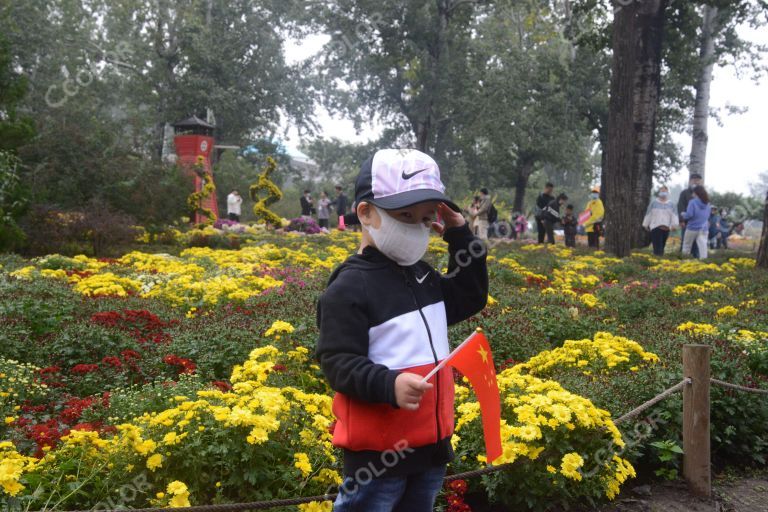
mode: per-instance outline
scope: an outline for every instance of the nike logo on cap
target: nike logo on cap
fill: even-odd
[[[429,170],[429,168],[423,168],[425,169],[418,170],[411,173],[406,173],[404,170],[401,175],[402,179],[403,179],[407,180],[420,173]]]

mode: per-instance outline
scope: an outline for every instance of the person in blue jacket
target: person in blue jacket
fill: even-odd
[[[692,192],[692,198],[687,207],[686,211],[681,214],[686,223],[686,228],[682,245],[682,250],[683,254],[691,254],[692,246],[695,243],[699,250],[699,259],[705,259],[707,254],[709,227],[709,220],[712,207],[709,203],[709,197],[705,188],[701,185],[696,185]]]

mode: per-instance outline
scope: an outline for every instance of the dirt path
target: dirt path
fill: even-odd
[[[601,512],[768,512],[768,472],[751,477],[729,478],[719,478],[714,482],[712,499],[707,500],[694,497],[689,493],[683,482],[673,482],[639,486],[631,488],[611,505],[598,509]]]

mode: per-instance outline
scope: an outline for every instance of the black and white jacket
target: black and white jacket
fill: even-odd
[[[423,261],[407,267],[400,266],[371,246],[352,256],[334,271],[317,307],[317,320],[320,332],[316,353],[324,373],[336,393],[332,407],[337,420],[334,432],[334,445],[345,448],[344,473],[351,476],[361,467],[382,468],[383,452],[394,451],[398,456],[387,458],[386,475],[393,476],[422,471],[430,466],[447,463],[453,456],[450,441],[454,426],[453,380],[451,367],[445,367],[429,380],[435,386],[424,395],[417,411],[409,411],[397,408],[394,385],[398,373],[405,371],[425,375],[450,352],[447,327],[468,318],[483,309],[487,301],[488,283],[485,245],[465,226],[446,229],[443,237],[449,244],[449,264],[447,274],[443,275]]]

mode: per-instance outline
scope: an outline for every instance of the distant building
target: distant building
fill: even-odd
[[[291,146],[284,146],[287,154],[290,158],[291,166],[298,170],[305,179],[313,182],[317,181],[317,176],[319,169],[319,165],[307,155],[294,146],[290,145]]]

